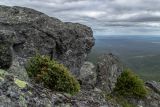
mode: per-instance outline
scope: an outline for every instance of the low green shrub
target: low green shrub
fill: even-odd
[[[116,87],[115,85],[114,92],[115,92],[120,95],[125,96],[132,96],[141,98],[146,96],[147,94],[147,89],[145,87],[143,80],[141,79],[134,73],[129,69],[126,69],[119,77],[117,80]]]
[[[36,82],[41,83],[43,83],[45,87],[49,88],[56,91],[64,92],[68,93],[73,94],[77,93],[80,89],[80,86],[78,82],[73,75],[72,76],[68,69],[61,64],[54,60],[49,60],[51,59],[47,56],[36,55],[35,57],[31,58],[27,65],[26,69],[29,76],[29,77],[33,78]]]

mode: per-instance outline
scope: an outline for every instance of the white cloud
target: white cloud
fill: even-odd
[[[103,11],[76,11],[74,12],[73,13],[73,14],[81,16],[85,16],[93,18],[100,18],[100,16],[102,16],[106,13]]]

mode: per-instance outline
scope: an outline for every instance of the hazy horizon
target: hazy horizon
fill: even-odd
[[[93,36],[97,38],[98,37],[160,37],[160,34],[158,35],[159,34],[155,35],[120,35],[116,34],[118,35],[95,35]]]
[[[95,45],[92,50],[88,57],[88,61],[90,61],[96,64],[97,62],[97,57],[107,53],[112,53],[120,58],[119,60],[123,61],[123,64],[130,68],[143,78],[145,80],[159,80],[160,76],[160,49],[159,51],[160,43],[160,37],[156,37],[146,36],[148,37],[140,36],[116,36],[118,37],[110,36],[111,37],[102,36],[104,37],[98,36],[95,38],[96,42]]]

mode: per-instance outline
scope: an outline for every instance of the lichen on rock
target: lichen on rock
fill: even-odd
[[[21,88],[25,88],[27,86],[27,82],[20,80],[16,78],[14,80],[15,84],[16,84]]]

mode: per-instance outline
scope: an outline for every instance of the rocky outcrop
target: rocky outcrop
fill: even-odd
[[[40,12],[36,11],[32,9],[21,7],[14,7],[0,6],[0,68],[5,69],[11,68],[10,69],[9,71],[22,78],[27,77],[21,72],[25,69],[21,67],[24,66],[26,62],[26,60],[33,56],[37,53],[39,53],[43,55],[49,55],[50,57],[55,59],[62,63],[70,69],[72,73],[77,74],[79,73],[80,68],[84,62],[93,45],[94,45],[94,40],[91,28],[87,27],[87,26],[76,23],[61,22],[61,21],[55,18],[50,17]],[[17,73],[20,69],[21,71]]]
[[[96,81],[96,76],[97,76],[96,72],[96,68],[94,64],[90,62],[85,62],[82,66],[80,70],[80,75],[78,77],[79,82],[80,80],[81,86],[81,87],[87,89],[87,90],[92,89],[94,89]]]
[[[146,82],[146,85],[151,88],[154,89],[152,90],[160,94],[160,83],[155,81],[150,81]]]
[[[110,53],[111,54],[106,54],[99,57],[98,59],[97,66],[97,71],[96,69],[97,75],[97,79],[96,86],[100,88],[102,90],[109,93],[112,92],[115,86],[115,84],[117,81],[117,79],[119,76],[123,71],[123,66],[122,64],[117,57]]]
[[[110,53],[111,54],[105,54],[99,57],[96,66],[90,62],[85,62],[81,68],[79,77],[78,78],[80,81],[82,88],[93,89],[96,87],[97,88],[108,93],[111,93],[113,90],[117,81],[117,79],[119,76],[123,71],[123,66],[122,64],[117,57]]]
[[[22,7],[14,7],[0,6],[0,68],[8,70],[6,71],[0,69],[0,105],[3,107],[47,107],[112,107],[123,107],[117,103],[119,102],[107,100],[107,95],[111,93],[113,90],[118,77],[123,71],[123,66],[117,57],[112,54],[106,54],[99,57],[98,61],[96,66],[89,62],[84,62],[93,45],[94,45],[94,40],[91,28],[84,25],[72,23],[68,23],[62,22],[56,18],[52,18],[40,12],[30,9]],[[27,75],[25,71],[25,65],[28,59],[37,53],[44,55],[49,55],[51,59],[53,58],[64,64],[66,66],[75,74],[81,83],[82,90],[76,95],[72,96],[65,93],[56,92],[45,88],[40,84],[36,84],[33,82],[23,80],[28,80]],[[151,81],[146,83],[146,86],[149,91],[148,95],[142,99],[132,98],[130,95],[129,98],[124,98],[130,103],[140,107],[160,107],[160,82]]]
[[[45,106],[52,107],[124,107],[118,103],[120,103],[110,97],[107,96],[109,92],[107,91],[113,91],[110,87],[111,85],[114,86],[116,82],[105,81],[100,81],[96,78],[100,78],[97,74],[100,72],[96,72],[95,67],[92,63],[88,62],[85,62],[81,69],[82,73],[80,75],[81,78],[78,78],[82,81],[82,90],[76,95],[72,96],[66,93],[54,92],[50,90],[45,88],[39,84],[36,84],[23,81],[18,78],[14,76],[9,74],[2,70],[0,70],[0,104],[4,107],[15,107],[19,106],[38,107],[47,107]],[[128,98],[125,98],[129,103],[135,105],[135,107],[159,107],[160,105],[160,96],[159,92],[160,88],[159,89],[160,83],[158,82],[152,81],[146,83],[146,86],[149,91],[148,95],[145,98],[141,99],[128,96]],[[110,54],[99,57],[104,59],[103,60],[107,65],[120,67],[118,59],[114,55]],[[108,69],[107,73],[110,73],[114,71],[114,74],[119,71],[117,68],[117,71],[114,69]],[[117,75],[112,77],[112,81],[116,80],[117,76]],[[100,86],[103,83],[106,85],[105,88]],[[107,60],[112,62],[112,63],[107,62]],[[94,83],[96,82],[100,84],[100,85]],[[101,68],[97,68],[98,71]],[[106,77],[107,79],[110,77]],[[106,74],[102,75],[105,76]],[[106,71],[105,68],[104,71]],[[99,62],[98,65],[100,64]],[[95,77],[96,74],[97,76]],[[92,86],[91,88],[89,87]]]
[[[52,91],[43,87],[44,86],[33,84],[34,83],[31,84],[27,82],[19,80],[19,79],[12,75],[10,75],[4,71],[2,70],[0,70],[0,105],[3,107],[120,107],[119,105],[114,103],[108,102],[105,99],[104,95],[99,91],[93,90],[89,90],[91,91],[84,90],[78,93],[77,95],[73,96],[70,95],[65,93],[55,92]]]

